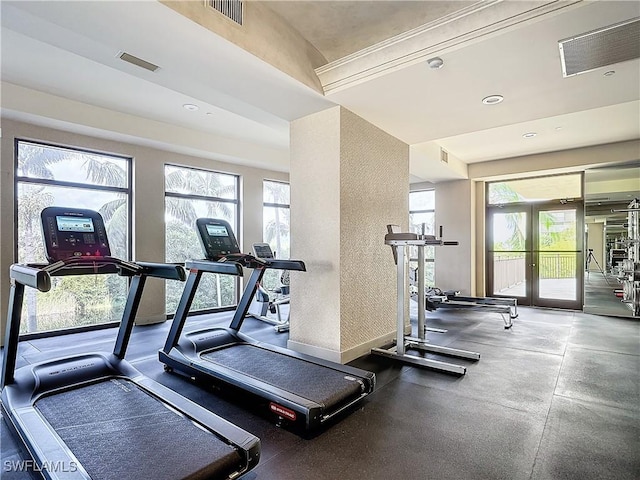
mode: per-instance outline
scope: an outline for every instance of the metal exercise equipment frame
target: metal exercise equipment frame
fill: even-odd
[[[96,211],[49,207],[42,212],[46,250],[50,264],[15,264],[10,267],[11,288],[2,371],[0,381],[2,412],[10,428],[16,433],[33,461],[33,468],[45,478],[63,480],[113,478],[150,478],[170,480],[193,478],[235,479],[257,466],[260,454],[260,442],[258,438],[141,373],[124,359],[146,280],[150,277],[185,281],[185,272],[182,266],[158,263],[126,261],[111,257],[102,218]],[[32,363],[16,368],[22,307],[27,287],[43,292],[50,292],[54,276],[116,274],[130,278],[130,285],[113,352],[79,353]]]
[[[166,371],[180,374],[206,386],[214,386],[236,393],[242,392],[248,402],[275,420],[278,425],[296,427],[309,431],[340,417],[375,390],[375,373],[318,358],[256,340],[240,331],[259,284],[267,269],[298,271],[307,271],[304,262],[300,260],[260,259],[248,254],[241,253],[231,226],[224,219],[202,218],[196,222],[207,259],[185,263],[189,274],[164,347],[158,353]],[[243,276],[243,268],[251,271],[250,278],[246,281],[244,290],[228,327],[211,326],[182,333],[198,286],[204,273],[218,273]]]
[[[255,319],[265,322],[274,326],[274,330],[278,333],[289,331],[290,325],[290,320],[289,316],[283,317],[281,306],[290,304],[290,297],[288,293],[289,285],[289,271],[283,270],[280,276],[280,287],[273,291],[268,290],[260,285],[248,310],[247,315]],[[268,243],[256,243],[252,245],[253,254],[256,258],[270,260],[276,258]],[[268,316],[268,312],[275,314],[275,318]]]
[[[424,247],[429,246],[455,245],[459,242],[445,242],[431,235],[421,235],[409,232],[404,232],[397,233],[399,227],[395,225],[389,225],[387,231],[396,233],[386,233],[385,238],[385,244],[389,245],[393,250],[397,268],[397,328],[395,344],[388,348],[372,348],[371,353],[404,362],[445,372],[461,375],[466,373],[465,366],[422,357],[406,353],[409,349],[472,360],[479,360],[479,353],[431,344],[427,341],[425,308],[418,308],[418,337],[406,336],[404,332],[405,328],[405,319],[408,315],[406,282],[407,278],[408,256],[407,247],[415,246],[418,250],[418,299],[419,305],[425,306],[425,283],[424,270],[425,260]],[[442,235],[442,227],[439,234]]]
[[[626,257],[621,261],[618,277],[618,279],[622,285],[622,302],[630,308],[634,317],[640,317],[640,199],[634,198],[630,203],[626,209],[612,211],[617,212],[627,211],[628,237],[626,244]]]
[[[460,295],[456,292],[445,291],[441,295],[429,296],[427,298],[433,305],[435,309],[441,308],[448,309],[475,309],[479,311],[492,312],[499,313],[503,320],[505,329],[510,329],[513,325],[513,320],[518,317],[517,299],[513,298],[478,297],[464,296]]]

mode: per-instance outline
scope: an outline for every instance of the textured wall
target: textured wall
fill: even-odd
[[[474,260],[475,256],[475,195],[474,182],[470,180],[461,180],[448,182],[438,183],[435,190],[435,200],[436,208],[435,213],[436,229],[443,225],[443,234],[444,240],[459,241],[459,246],[443,246],[435,248],[435,273],[437,286],[444,290],[452,289],[461,291],[464,295],[470,295],[474,292],[475,276]]]
[[[290,144],[291,220],[291,258],[304,260],[308,271],[296,274],[292,272],[290,341],[313,346],[339,353],[340,335],[339,321],[340,315],[339,287],[341,266],[340,261],[340,107],[336,107],[291,122]]]
[[[290,346],[334,360],[347,361],[368,351],[370,343],[393,332],[395,327],[395,270],[389,247],[384,244],[387,223],[397,223],[406,228],[408,215],[409,168],[409,150],[407,145],[382,131],[340,106],[292,122],[291,130],[291,200],[292,258],[304,259],[309,271],[296,276],[292,281]]]
[[[341,179],[340,184],[341,200],[340,235],[341,265],[341,351],[347,351],[395,330],[396,316],[396,274],[390,247],[383,243],[387,224],[394,223],[406,228],[408,219],[409,175],[409,149],[408,145],[377,128],[346,109],[342,109],[341,122]]]

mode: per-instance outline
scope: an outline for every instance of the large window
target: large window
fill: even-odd
[[[409,200],[409,219],[410,231],[416,233],[431,235],[435,234],[435,190],[410,191]],[[425,247],[425,280],[427,286],[435,286],[435,266],[434,262],[435,254],[435,249],[432,245]],[[411,268],[417,268],[417,252],[415,248],[410,249],[411,255]]]
[[[205,170],[165,165],[165,219],[166,261],[180,263],[193,259],[203,258],[203,253],[196,229],[196,218],[218,218],[229,222],[238,238],[238,176],[225,174]],[[228,275],[204,274],[192,305],[192,310],[207,310],[236,304],[236,278]],[[184,286],[181,282],[167,280],[166,297],[166,312],[171,314],[175,312]]]
[[[104,218],[113,256],[124,259],[129,259],[130,229],[130,159],[122,157],[22,140],[17,140],[15,172],[17,227],[15,241],[18,263],[46,263],[40,221],[40,212],[47,206],[78,207],[99,211]],[[113,275],[54,277],[51,292],[41,293],[33,289],[26,289],[21,333],[31,333],[117,321],[121,316],[126,298],[127,282],[125,278]]]
[[[290,187],[288,183],[264,180],[263,185],[263,241],[270,244],[272,250],[278,258],[286,259],[290,258]],[[274,288],[278,285],[278,281],[281,272],[267,269],[262,281],[263,285],[267,288]]]

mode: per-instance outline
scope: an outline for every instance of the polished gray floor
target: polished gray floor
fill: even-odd
[[[252,480],[319,479],[509,479],[581,479],[637,479],[640,475],[640,322],[636,320],[522,307],[512,329],[505,330],[499,313],[464,311],[438,311],[427,314],[430,326],[448,329],[447,334],[428,334],[431,342],[481,352],[479,362],[449,359],[468,366],[467,376],[459,377],[395,363],[384,358],[364,356],[352,364],[377,372],[378,389],[354,411],[309,438],[277,427],[264,418],[241,406],[242,401],[204,389],[163,371],[156,357],[169,327],[169,323],[135,328],[128,357],[141,371],[260,437],[263,452],[259,466],[243,478]],[[20,365],[74,352],[110,349],[115,335],[114,329],[61,337],[35,340],[21,344]],[[8,467],[23,456],[6,425],[2,422],[2,479],[31,478]],[[270,325],[248,318],[242,330],[260,340],[285,345],[287,334],[276,334]],[[188,329],[207,323],[227,323],[228,314],[194,319]]]

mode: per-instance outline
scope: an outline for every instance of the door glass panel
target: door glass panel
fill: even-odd
[[[493,214],[493,229],[492,233],[493,245],[493,280],[492,291],[494,295],[501,295],[522,297],[526,295],[526,260],[525,243],[527,232],[527,212],[515,211],[513,212],[497,212]]]
[[[577,301],[577,228],[576,209],[567,209],[565,210],[540,210],[538,220],[538,294],[540,298]]]

